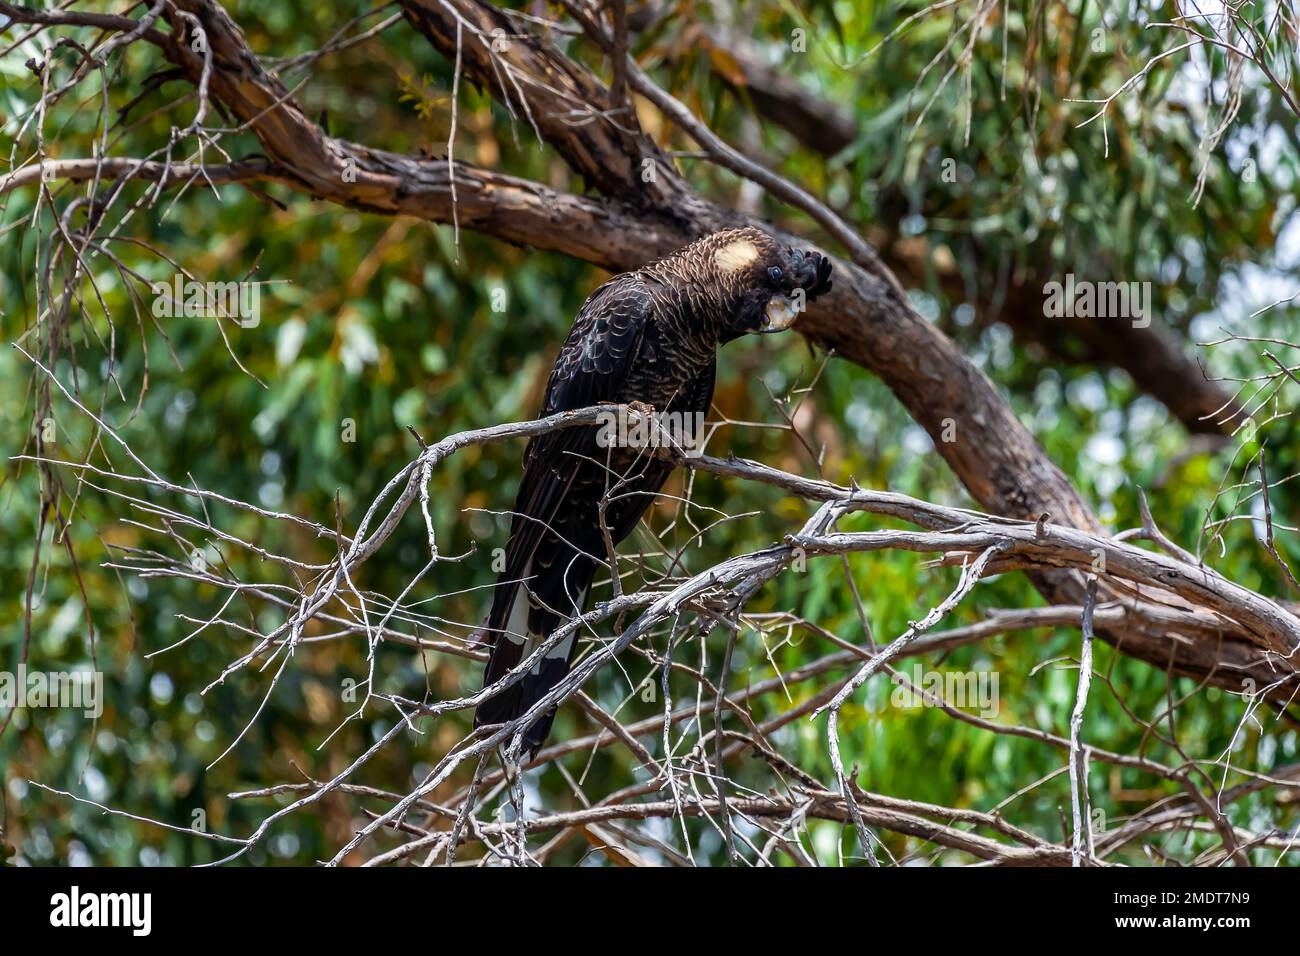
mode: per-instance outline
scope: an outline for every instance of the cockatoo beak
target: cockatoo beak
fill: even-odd
[[[795,323],[800,311],[789,296],[775,295],[769,302],[765,310],[765,316],[764,327],[758,330],[761,334],[770,334],[787,330]]]

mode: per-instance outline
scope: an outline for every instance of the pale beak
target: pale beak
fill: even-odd
[[[784,331],[793,325],[799,314],[800,310],[796,308],[791,298],[783,295],[776,295],[770,300],[765,310],[765,316],[764,327],[757,331],[763,334],[768,334]]]

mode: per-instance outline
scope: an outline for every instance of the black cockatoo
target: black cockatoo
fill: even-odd
[[[831,262],[819,253],[785,247],[759,228],[741,228],[708,235],[661,259],[605,282],[586,300],[558,356],[548,382],[541,415],[607,403],[641,403],[684,423],[701,420],[712,404],[717,346],[746,334],[776,332],[792,326],[801,305],[830,290]],[[522,661],[566,620],[583,612],[592,579],[607,557],[598,504],[617,485],[605,506],[605,524],[615,545],[632,532],[673,467],[648,449],[601,441],[599,425],[566,428],[537,436],[528,443],[505,556],[484,634],[492,647],[483,686],[493,685]],[[577,643],[573,634],[554,647],[519,680],[478,705],[474,725],[503,723],[523,715],[568,673]],[[524,731],[524,747],[532,755],[544,742],[555,716],[553,707]]]

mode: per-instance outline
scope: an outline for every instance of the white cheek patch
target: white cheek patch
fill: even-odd
[[[789,297],[783,296],[774,296],[769,302],[765,310],[766,323],[763,331],[768,332],[782,331],[791,327],[801,311]]]
[[[733,272],[745,269],[754,263],[759,257],[759,251],[756,245],[748,240],[738,240],[721,247],[715,254],[715,263],[718,269],[723,272]]]

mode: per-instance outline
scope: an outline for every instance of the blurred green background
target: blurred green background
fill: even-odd
[[[976,38],[970,67],[942,80],[965,46],[970,4],[936,12],[872,52],[920,3],[672,3],[633,43],[648,68],[726,139],[762,156],[885,245],[923,237],[925,262],[955,262],[956,283],[929,269],[913,279],[915,302],[995,379],[1025,422],[1114,531],[1140,523],[1135,489],[1146,488],[1157,520],[1173,539],[1194,548],[1205,516],[1226,514],[1261,440],[1273,477],[1298,471],[1295,419],[1284,418],[1208,451],[1122,371],[1096,362],[1069,334],[1052,348],[1014,336],[989,304],[1019,272],[1153,282],[1157,318],[1189,351],[1222,331],[1294,336],[1295,309],[1250,314],[1295,289],[1297,128],[1262,85],[1248,87],[1236,124],[1210,156],[1204,197],[1193,205],[1204,83],[1222,76],[1223,61],[1162,60],[1108,116],[1109,158],[1086,100],[1107,96],[1172,39],[1147,27],[1154,5],[1072,2],[995,6]],[[331,524],[336,494],[349,530],[384,483],[419,451],[408,425],[426,438],[534,415],[551,361],[580,303],[606,276],[586,264],[464,233],[457,249],[449,227],[346,211],[270,185],[276,206],[240,186],[192,188],[134,216],[122,229],[207,279],[262,278],[261,324],[228,332],[241,372],[211,321],[179,318],[138,326],[118,273],[103,261],[91,265],[113,318],[103,316],[87,286],[58,369],[156,471],[174,480]],[[28,779],[185,828],[201,809],[211,830],[243,836],[286,798],[229,801],[229,792],[332,776],[392,725],[393,711],[376,706],[321,745],[351,709],[340,688],[368,670],[363,636],[303,645],[242,742],[207,771],[254,714],[271,674],[246,670],[199,694],[249,643],[236,631],[212,628],[159,657],[226,598],[208,585],[114,573],[111,546],[176,547],[123,520],[145,516],[89,486],[78,495],[67,547],[44,534],[28,668],[103,670],[107,705],[97,725],[71,710],[20,711],[0,740],[6,852],[12,864],[188,865],[221,856],[221,846],[79,805],[26,784]],[[1060,751],[960,724],[935,709],[898,710],[878,677],[841,717],[843,755],[866,790],[983,811],[1065,765]],[[1136,724],[1188,693],[1175,724],[1185,754],[1263,772],[1297,760],[1296,729],[1268,712],[1243,723],[1245,703],[1098,647],[1084,738],[1098,747],[1179,764],[1180,754]],[[397,152],[444,151],[450,115],[451,66],[401,21],[375,39],[317,62],[296,97],[337,135]],[[962,505],[972,502],[889,392],[861,368],[833,359],[805,399],[799,422],[814,445],[826,444],[826,477]],[[474,510],[511,507],[523,443],[467,448],[437,468],[429,504],[445,555],[478,548],[467,561],[439,565],[416,598],[455,593],[420,610],[472,626],[486,613],[492,548],[505,544],[505,521]],[[10,457],[30,450],[38,375],[14,348],[0,352],[0,668],[17,668],[39,510],[38,474]],[[1049,628],[990,639],[923,665],[999,675],[1000,721],[1068,733],[1079,633]],[[772,65],[851,118],[852,142],[828,157],[757,114],[726,48],[709,41],[702,25],[741,32]],[[813,380],[823,361],[793,336],[732,344],[721,359],[716,406],[732,418],[781,424],[773,399]],[[808,505],[767,488],[699,475],[696,502],[755,515],[720,526],[688,553],[691,569],[774,542],[808,517]],[[483,93],[461,84],[459,158],[578,191],[563,163]],[[31,342],[38,312],[34,276],[51,229],[48,206],[32,229],[33,189],[4,196],[0,244],[0,329],[6,342]],[[950,592],[955,572],[924,569],[918,555],[886,553],[850,559],[876,639],[894,637]],[[316,48],[370,4],[225,3],[263,57],[289,57]],[[303,863],[331,857],[374,801],[336,795],[283,821],[243,863]],[[752,610],[792,609],[859,644],[862,630],[838,560],[821,560],[765,589]],[[371,762],[356,781],[405,794],[469,727],[464,714],[418,723]],[[379,651],[380,690],[435,701],[477,688],[478,665],[387,643]],[[52,41],[47,33],[0,58],[0,157],[29,155],[33,136],[17,133],[40,89],[24,61]],[[760,636],[746,631],[736,649],[731,687],[759,681],[835,649],[814,634]],[[1208,559],[1233,581],[1281,597],[1286,587],[1245,521],[1229,525]],[[427,560],[424,526],[414,512],[364,570],[364,587],[395,596]],[[101,89],[94,74],[45,121],[45,136],[56,158],[90,156]],[[1149,775],[1093,763],[1091,798],[1112,825],[1176,787]],[[174,82],[148,94],[113,154],[142,155],[193,116]],[[304,561],[328,562],[334,546],[287,526],[215,506],[212,518],[232,533]],[[816,467],[788,431],[724,426],[709,446],[812,475]],[[699,159],[679,160],[701,191],[819,237],[803,218]],[[1009,804],[1007,819],[1057,841],[1070,803],[1062,773]],[[943,627],[980,620],[988,609],[1043,604],[1023,577],[1011,573],[981,585]],[[784,752],[829,782],[824,720],[797,720],[772,738]],[[119,56],[107,93],[112,111],[126,105],[163,61],[143,43]],[[585,770],[588,793],[604,794],[642,778],[625,748],[608,747]],[[1234,805],[1229,816],[1243,827],[1295,826],[1295,808],[1269,791]],[[1267,372],[1258,348],[1235,344],[1196,351],[1216,375]],[[57,398],[59,456],[83,457],[91,432],[85,417]],[[854,851],[852,830],[812,821],[812,848],[824,863]],[[536,799],[553,810],[577,805],[563,776],[550,767],[529,781]],[[173,265],[125,241],[114,251],[146,280],[171,280]],[[763,698],[754,716],[768,717],[824,688],[826,676]],[[629,694],[628,677],[608,667],[588,689],[611,708]],[[1183,833],[1159,841],[1169,856],[1189,862],[1217,838]],[[690,822],[697,860],[719,863],[725,854],[711,826]],[[591,733],[595,725],[573,706],[561,709],[553,739]],[[760,762],[742,760],[734,779],[765,791],[772,779]],[[227,551],[241,575],[279,581],[283,572]],[[1279,521],[1297,517],[1297,492],[1286,484],[1272,494]],[[555,862],[607,862],[574,840]],[[631,697],[620,717],[651,716],[662,706]],[[259,150],[245,134],[222,140],[234,157]],[[252,601],[244,614],[274,628],[277,611]],[[922,844],[881,833],[891,852],[904,857]],[[667,128],[652,130],[670,149],[694,148]],[[646,660],[624,655],[633,682],[649,673]],[[793,29],[807,31],[807,53],[789,52]],[[490,289],[507,290],[505,312],[490,309]],[[1295,535],[1281,534],[1279,547],[1300,562]],[[195,514],[193,502],[159,495],[171,507]],[[111,370],[104,343],[111,325],[117,341]],[[714,634],[708,656],[718,662],[726,636]],[[64,75],[76,61],[66,50],[54,60]]]

